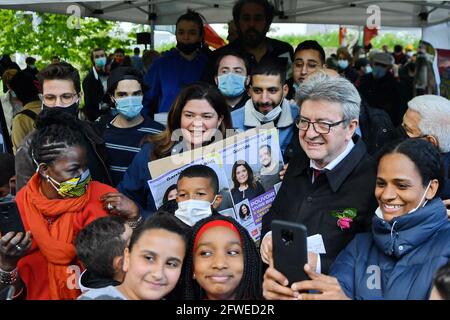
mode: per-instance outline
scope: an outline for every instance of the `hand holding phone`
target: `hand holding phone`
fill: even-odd
[[[25,233],[23,223],[18,210],[17,205],[15,201],[7,201],[3,202],[0,202],[0,233],[5,236],[9,232],[13,232],[18,233],[20,232]]]
[[[272,227],[273,257],[275,269],[282,273],[288,280],[290,285],[292,283],[309,279],[304,270],[304,265],[308,262],[307,243],[307,231],[304,225],[296,223],[277,220],[272,220]]]

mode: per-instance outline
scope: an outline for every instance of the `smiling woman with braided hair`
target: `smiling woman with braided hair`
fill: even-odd
[[[92,180],[87,165],[86,149],[81,131],[70,115],[50,109],[43,112],[36,121],[37,132],[31,144],[33,160],[38,168],[26,186],[19,191],[16,198],[17,204],[26,234],[10,232],[0,237],[0,289],[7,285],[14,285],[18,296],[26,290],[26,299],[75,299],[80,293],[71,282],[73,270],[77,270],[80,265],[76,256],[74,240],[79,231],[96,218],[107,215],[99,198],[107,192],[115,192],[114,188]]]

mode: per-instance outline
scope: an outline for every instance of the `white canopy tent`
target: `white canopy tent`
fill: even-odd
[[[373,5],[379,7],[380,27],[422,27],[422,39],[431,43],[435,48],[450,49],[450,1],[432,0],[307,0],[271,0],[278,12],[273,22],[296,23],[314,23],[365,26],[373,13]],[[83,17],[89,17],[151,25],[153,30],[155,25],[173,25],[181,14],[185,13],[187,8],[194,9],[203,15],[208,23],[225,23],[232,19],[232,8],[236,0],[130,0],[126,1],[108,0],[82,0],[78,1],[64,0],[1,0],[0,8],[19,10],[76,15]]]
[[[367,8],[372,5],[377,5],[380,9],[381,26],[404,27],[425,27],[450,21],[450,1],[378,0],[276,0],[272,0],[279,13],[273,22],[300,23],[339,24],[364,26],[371,13],[367,13]],[[42,12],[72,14],[72,9],[68,7],[76,4],[82,17],[88,16],[110,20],[124,21],[144,24],[153,22],[158,25],[174,24],[178,16],[185,12],[187,8],[191,8],[204,15],[208,23],[225,23],[232,18],[232,8],[235,0],[191,0],[187,1],[171,0],[133,0],[129,1],[89,0],[76,1],[64,0],[1,0],[0,8],[7,8],[17,10],[28,10]]]

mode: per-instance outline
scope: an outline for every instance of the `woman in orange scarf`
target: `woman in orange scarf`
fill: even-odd
[[[91,181],[83,136],[77,128],[67,123],[61,124],[61,112],[50,110],[37,121],[38,130],[32,142],[33,158],[37,166],[37,171],[25,187],[17,194],[16,201],[26,233],[26,235],[9,233],[0,238],[0,287],[13,284],[18,295],[26,289],[26,299],[74,299],[81,293],[77,288],[77,273],[80,269],[73,242],[79,231],[93,220],[108,213],[104,207],[108,205],[100,200],[102,195],[109,192],[117,192],[114,188],[95,181]]]

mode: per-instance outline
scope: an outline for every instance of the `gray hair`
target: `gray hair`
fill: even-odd
[[[423,95],[414,98],[408,102],[408,108],[419,113],[421,118],[418,125],[422,135],[427,135],[434,136],[438,142],[440,152],[446,153],[450,151],[450,101],[444,97],[433,95]]]
[[[359,120],[361,98],[357,90],[351,82],[342,77],[332,77],[323,72],[319,72],[309,77],[300,87],[300,89],[296,97],[297,102],[300,107],[307,100],[324,100],[338,103],[342,106],[343,118],[346,119],[345,125],[347,125],[354,119]]]

